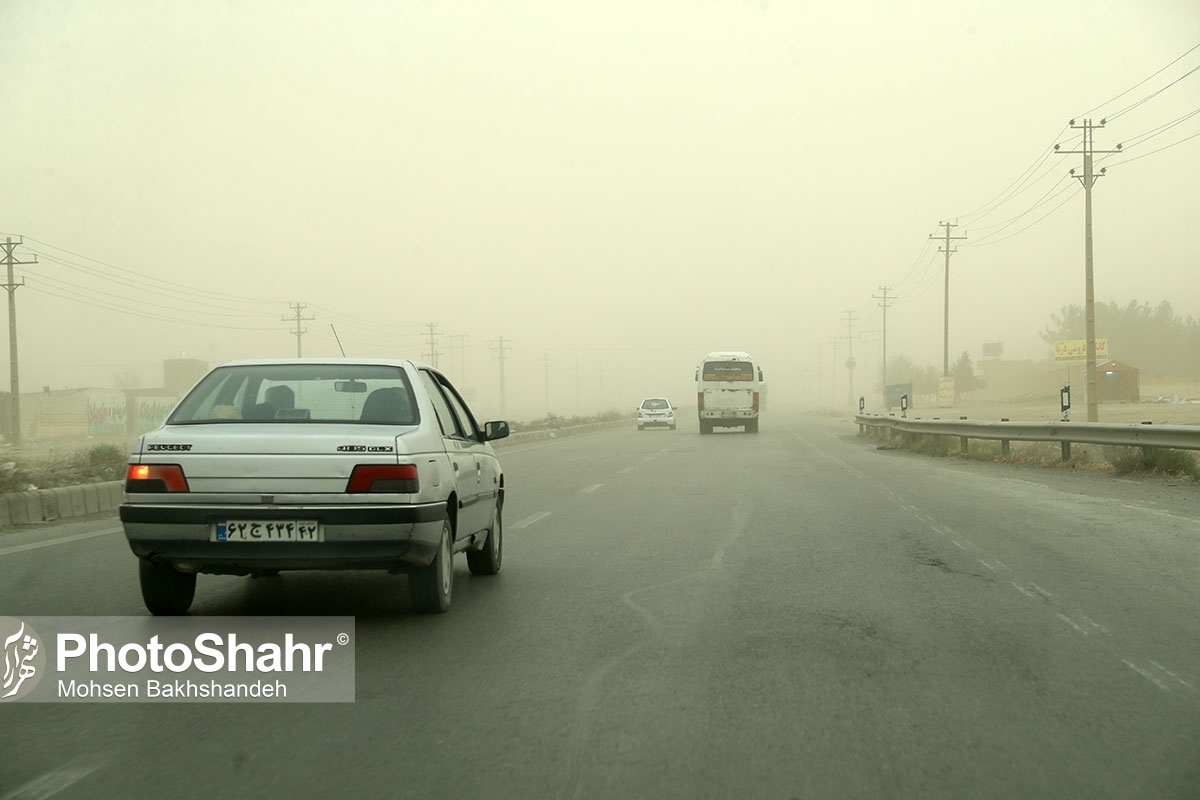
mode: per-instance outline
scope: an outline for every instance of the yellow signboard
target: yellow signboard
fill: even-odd
[[[1087,342],[1084,338],[1075,340],[1060,340],[1055,342],[1055,361],[1086,361],[1087,351]],[[1108,343],[1106,339],[1095,339],[1095,355],[1097,362],[1108,361]]]

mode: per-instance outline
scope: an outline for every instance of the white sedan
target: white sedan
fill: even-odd
[[[154,614],[184,614],[191,607],[198,573],[253,575],[289,570],[378,569],[408,574],[413,607],[432,614],[449,608],[453,586],[453,555],[464,551],[472,574],[493,575],[501,568],[504,476],[490,442],[510,435],[506,421],[479,423],[450,381],[435,368],[407,360],[297,359],[230,362],[215,368],[187,394],[159,428],[138,438],[130,456],[120,517],[132,552],[139,558],[141,588],[146,607]]]

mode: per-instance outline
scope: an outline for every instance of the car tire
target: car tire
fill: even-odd
[[[673,424],[671,425],[670,425],[669,429],[673,431],[676,430],[676,426],[677,425]]]
[[[414,610],[425,614],[442,613],[449,609],[453,587],[453,566],[452,543],[453,532],[449,518],[444,520],[443,527],[434,559],[426,566],[414,569],[409,575],[410,593]]]
[[[256,569],[258,570],[251,570],[250,577],[255,578],[275,577],[280,575],[280,569]]]
[[[759,428],[758,424],[758,420],[753,420],[746,423],[745,430],[749,433],[758,433]]]
[[[711,422],[705,420],[701,420],[699,424],[700,430],[700,434],[705,435],[713,433],[713,426]]]
[[[154,615],[167,616],[186,614],[193,602],[197,578],[196,573],[183,573],[169,566],[159,565],[146,559],[140,559],[139,568],[140,587],[146,608]]]
[[[638,424],[637,429],[640,432],[645,430],[644,426]]]
[[[477,551],[466,551],[469,572],[473,575],[495,575],[500,571],[502,563],[503,538],[502,531],[502,505],[498,502],[494,511],[493,525],[489,531],[483,548]]]

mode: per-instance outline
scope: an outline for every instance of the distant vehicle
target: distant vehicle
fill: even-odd
[[[759,417],[765,400],[766,386],[761,367],[746,352],[736,351],[710,352],[696,370],[698,413],[701,434],[712,434],[716,427],[743,427],[747,433],[757,433],[759,429]]]
[[[637,409],[637,430],[642,431],[650,427],[666,427],[672,430],[676,429],[676,420],[675,409],[667,397],[648,397],[643,400]]]
[[[141,590],[147,609],[155,614],[184,614],[191,606],[199,573],[257,575],[289,570],[376,569],[408,574],[413,608],[426,614],[447,611],[453,594],[453,554],[465,552],[470,573],[490,576],[501,570],[504,475],[490,442],[510,435],[506,421],[477,422],[461,395],[437,369],[405,360],[293,360],[234,361],[215,368],[185,396],[161,427],[138,438],[130,456],[120,517],[131,549],[139,559]]]

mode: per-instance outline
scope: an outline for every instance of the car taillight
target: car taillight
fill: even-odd
[[[413,465],[366,464],[356,466],[352,472],[346,489],[347,493],[398,493],[415,494],[419,492],[419,484],[417,468]]]
[[[168,464],[130,464],[127,469],[125,491],[135,493],[189,492],[189,488],[183,471],[180,465]]]
[[[698,407],[699,411],[704,411],[704,392],[698,392]]]
[[[752,406],[754,413],[759,413],[759,399],[760,397],[759,392],[753,392],[753,401]]]

